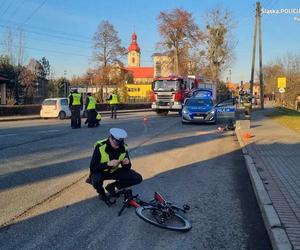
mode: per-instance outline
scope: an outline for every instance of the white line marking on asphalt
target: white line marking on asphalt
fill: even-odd
[[[16,134],[2,134],[4,135],[0,135],[0,137],[13,136],[18,135]]]
[[[39,131],[36,133],[49,133],[61,131],[59,130],[53,129],[55,130],[49,130]]]

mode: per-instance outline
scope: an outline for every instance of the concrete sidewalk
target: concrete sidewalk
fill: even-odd
[[[241,124],[241,128],[236,130],[238,138],[244,154],[249,173],[263,217],[269,235],[274,249],[300,249],[300,134],[282,126],[266,116],[273,109],[265,109],[267,110],[253,112],[251,119],[251,125],[249,130]],[[249,132],[252,137],[247,139],[246,132]]]
[[[4,116],[0,117],[0,122],[10,121],[27,120],[41,119],[40,115],[20,115],[16,116]],[[151,109],[134,109],[130,110],[118,110],[118,114],[124,113],[141,112],[148,112],[153,110]],[[111,112],[109,111],[98,111],[102,114],[101,115],[107,116],[105,115],[110,115]],[[55,119],[54,117],[53,119]]]

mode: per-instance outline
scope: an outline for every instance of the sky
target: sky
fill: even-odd
[[[250,80],[250,76],[253,40],[253,31],[255,11],[255,0],[233,0],[229,1],[213,0],[208,1],[202,0],[115,0],[111,1],[95,0],[0,0],[0,52],[3,52],[3,42],[8,27],[13,31],[15,45],[18,40],[18,28],[22,29],[24,33],[25,57],[27,63],[30,58],[40,59],[44,56],[48,59],[53,69],[55,77],[64,76],[71,77],[75,75],[81,75],[86,72],[87,68],[92,67],[92,37],[101,21],[106,20],[110,22],[118,33],[124,47],[128,48],[131,41],[131,35],[134,30],[138,36],[137,40],[141,50],[141,66],[153,66],[151,55],[156,52],[156,43],[160,40],[157,17],[161,11],[171,11],[178,7],[192,13],[195,21],[202,30],[205,26],[204,19],[207,12],[217,6],[227,9],[231,12],[237,23],[232,33],[237,42],[234,52],[236,58],[234,64],[222,74],[224,80],[230,77],[229,72],[231,70],[231,80],[237,83]],[[300,53],[300,0],[261,0],[262,7],[267,10],[275,10],[299,8],[299,14],[263,14],[262,19],[263,63],[268,63],[277,58],[283,56],[287,53]],[[258,69],[258,60],[255,67]],[[127,63],[127,57],[123,62]]]

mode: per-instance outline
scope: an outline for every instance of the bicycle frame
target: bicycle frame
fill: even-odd
[[[109,206],[116,203],[116,199],[123,195],[124,197],[123,205],[118,214],[120,217],[122,213],[126,207],[132,207],[137,208],[141,206],[145,206],[146,205],[156,207],[160,209],[165,213],[171,215],[173,210],[178,210],[187,213],[185,212],[191,208],[187,205],[184,205],[182,209],[165,200],[162,195],[157,192],[154,193],[154,198],[152,201],[148,202],[142,201],[142,200],[138,198],[139,194],[133,195],[133,194],[131,189],[125,189],[116,193],[116,195],[109,197],[108,202],[105,203]],[[114,197],[114,200],[110,200],[113,199]]]

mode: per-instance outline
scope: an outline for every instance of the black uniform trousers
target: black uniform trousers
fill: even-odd
[[[96,111],[95,109],[91,109],[89,110],[88,111],[88,127],[94,127],[96,124]]]
[[[80,113],[81,107],[80,105],[76,105],[71,107],[71,127],[74,128],[80,128],[81,126],[81,120]]]
[[[92,173],[90,177],[91,178],[91,182],[93,186],[97,191],[100,194],[103,190],[103,181],[106,180],[116,180],[115,185],[117,189],[120,189],[132,186],[138,184],[142,182],[142,176],[138,173],[131,169],[121,168],[118,169],[112,173],[103,172],[99,173]]]
[[[111,111],[111,118],[117,119],[115,118],[117,118],[117,111],[118,105],[116,104],[112,104],[110,105]]]

